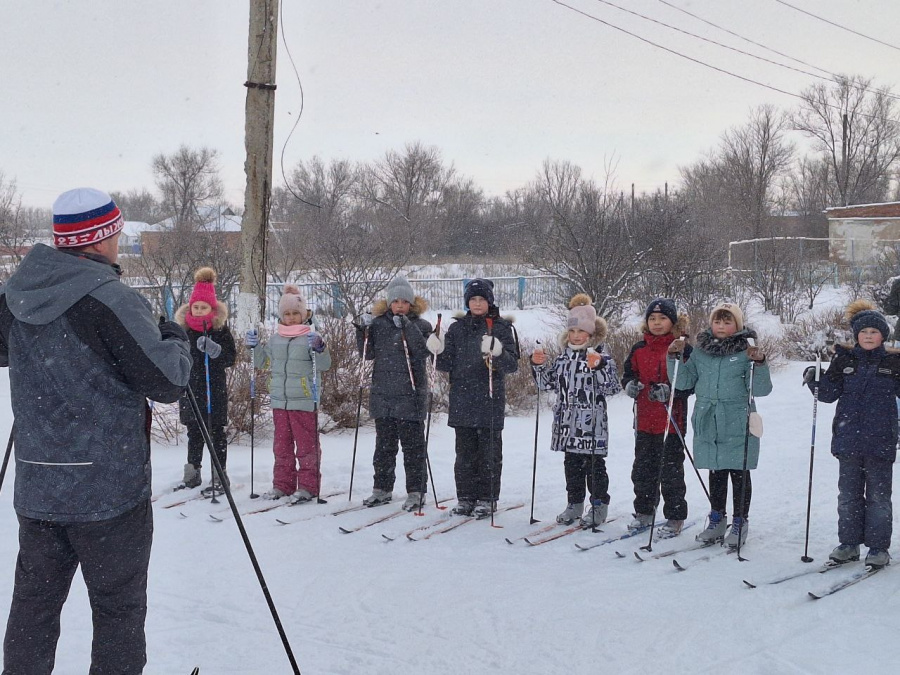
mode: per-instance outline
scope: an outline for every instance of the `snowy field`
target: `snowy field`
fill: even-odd
[[[505,458],[501,506],[523,502],[525,507],[497,516],[498,530],[478,521],[425,541],[409,542],[401,534],[438,517],[432,504],[421,519],[409,513],[352,534],[338,532],[399,508],[396,504],[335,517],[329,513],[347,503],[353,434],[322,437],[324,491],[346,491],[327,505],[306,505],[245,516],[245,523],[304,675],[459,675],[463,673],[569,674],[608,673],[777,673],[892,672],[900,658],[900,572],[892,568],[848,590],[819,601],[809,599],[806,591],[824,588],[850,571],[808,575],[779,585],[747,589],[741,579],[760,581],[809,566],[800,562],[804,540],[812,399],[799,383],[804,364],[793,363],[774,374],[774,393],[758,402],[766,426],[759,469],[754,472],[750,538],[743,550],[747,563],[713,548],[675,556],[688,570],[679,573],[668,558],[638,563],[631,554],[647,541],[642,536],[580,552],[574,545],[622,534],[631,515],[632,401],[621,394],[611,400],[610,521],[602,534],[578,533],[535,548],[504,542],[540,527],[529,525],[534,417],[509,418],[504,434]],[[290,673],[289,666],[226,502],[215,506],[201,499],[167,510],[185,458],[185,447],[153,447],[156,534],[150,571],[147,674],[186,675],[197,664],[205,674]],[[833,405],[820,405],[810,548],[817,567],[836,543],[837,462],[828,453]],[[90,649],[90,611],[79,575],[64,611],[56,674],[86,673]],[[550,414],[541,415],[535,517],[549,523],[566,504],[561,455],[549,452]],[[11,593],[16,549],[16,521],[12,506],[12,474],[0,492],[0,616],[6,613]],[[430,453],[440,498],[453,498],[453,433],[439,417],[432,428]],[[658,552],[691,543],[708,509],[698,480],[686,465],[691,528],[675,539],[653,545]],[[250,447],[230,447],[229,471],[242,512],[258,506],[249,500]],[[371,487],[373,430],[361,432],[353,500],[363,498]],[[255,489],[261,493],[271,481],[271,440],[260,439],[256,449]],[[11,422],[6,371],[0,374],[0,428],[5,436]],[[540,323],[533,315],[519,324],[526,334],[537,337]],[[401,461],[395,499],[404,495]],[[276,518],[299,521],[287,526],[277,525]],[[209,513],[224,515],[224,523],[213,522]],[[387,543],[382,534],[402,537]]]

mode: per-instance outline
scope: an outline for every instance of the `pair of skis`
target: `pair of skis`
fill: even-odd
[[[436,523],[432,523],[424,525],[404,533],[404,536],[410,541],[421,541],[429,539],[440,534],[444,534],[457,529],[469,523],[479,520],[487,520],[487,517],[481,518],[477,518],[474,516],[460,516],[458,517],[447,517],[443,518]],[[520,502],[507,506],[496,509],[493,514],[497,514],[519,509],[524,507],[524,503]],[[389,542],[394,541],[397,537],[392,538],[383,534],[382,537]]]
[[[408,513],[414,513],[419,516],[418,509],[411,511],[400,509],[400,510],[392,512],[361,524],[354,527],[349,527],[339,526],[340,532],[347,534],[354,533],[370,527],[393,519]],[[442,504],[452,500],[448,498],[438,502]]]
[[[530,546],[537,546],[580,532],[589,532],[596,528],[582,526],[580,523],[562,527],[560,523],[552,523],[527,534],[514,538],[505,538],[505,542],[512,545],[519,541],[523,541]],[[602,525],[613,521],[617,518],[614,517],[601,524]],[[598,534],[603,531],[597,526],[596,530]]]
[[[836,593],[861,582],[873,576],[884,568],[866,565],[849,576],[836,582],[820,591],[809,591],[808,596],[812,599],[820,599]],[[840,563],[829,561],[819,567],[786,574],[759,584],[754,584],[747,580],[742,581],[749,588],[754,589],[762,585],[777,585],[793,579],[813,574],[824,574],[833,570],[844,567],[857,561],[852,561],[848,563]]]

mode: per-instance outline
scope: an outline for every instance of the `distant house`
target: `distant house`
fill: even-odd
[[[125,221],[119,240],[119,253],[141,254],[141,234],[150,227],[148,223],[137,221]]]
[[[832,261],[843,264],[857,265],[870,263],[879,251],[886,247],[900,246],[900,202],[881,203],[828,208],[824,211],[828,221],[829,255]]]
[[[228,246],[239,247],[241,243],[241,229],[242,217],[237,215],[229,208],[224,205],[207,209],[199,215],[204,220],[197,230],[223,237]],[[173,231],[176,223],[174,218],[169,218],[149,226],[140,232],[140,244],[143,252],[152,251],[165,236]]]

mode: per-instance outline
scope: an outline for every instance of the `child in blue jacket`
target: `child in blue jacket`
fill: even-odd
[[[857,300],[849,305],[846,313],[855,339],[855,345],[836,347],[834,358],[818,383],[820,400],[825,403],[838,401],[832,429],[832,454],[839,460],[838,533],[840,543],[829,556],[833,562],[843,563],[859,560],[860,544],[868,546],[865,564],[874,567],[883,567],[890,562],[889,549],[892,533],[892,477],[898,437],[896,399],[900,394],[900,355],[887,352],[883,343],[890,335],[890,325],[869,301]],[[815,365],[804,371],[804,383],[812,390],[815,386]]]

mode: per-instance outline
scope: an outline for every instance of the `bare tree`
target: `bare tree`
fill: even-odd
[[[4,173],[0,170],[0,250],[0,256],[9,260],[16,266],[24,256],[24,247],[31,239],[26,221],[23,217],[21,199],[15,179],[7,178]],[[8,275],[10,271],[5,264],[0,269],[4,280]]]
[[[568,162],[547,160],[533,183],[516,197],[520,204],[522,227],[520,236],[521,252],[528,264],[565,282],[568,292],[583,291],[591,295],[598,312],[606,316],[617,316],[629,299],[628,290],[645,266],[645,251],[636,249],[627,226],[625,209],[621,198],[614,189],[611,170],[607,171],[605,183],[601,186],[582,177],[581,168]]]
[[[111,192],[110,196],[122,212],[126,220],[150,223],[155,223],[166,217],[159,202],[147,189],[133,189],[126,192]]]
[[[218,150],[203,147],[194,149],[182,144],[177,151],[169,155],[159,154],[152,159],[152,168],[157,187],[161,194],[161,205],[166,216],[174,219],[175,229],[189,229],[198,225],[208,218],[208,207],[220,204],[223,199],[223,185],[219,175],[218,158]]]
[[[846,205],[881,201],[887,196],[900,153],[900,125],[896,117],[894,99],[887,87],[873,89],[871,79],[857,76],[838,76],[833,84],[822,83],[813,85],[802,93],[804,101],[793,117],[794,127],[812,138],[822,159],[828,166],[829,189],[828,198],[831,205]]]

